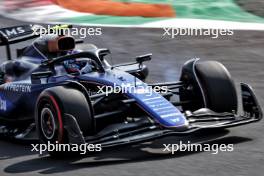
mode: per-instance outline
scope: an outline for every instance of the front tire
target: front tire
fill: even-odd
[[[76,120],[84,136],[88,135],[93,134],[95,127],[93,116],[93,113],[90,101],[81,91],[69,87],[63,86],[58,86],[56,87],[50,88],[43,91],[39,96],[36,107],[36,125],[39,136],[40,141],[45,144],[49,143],[54,144],[58,143],[63,144],[69,143],[68,142],[67,132],[64,127],[64,115],[67,114],[72,115]],[[60,152],[50,152],[51,155],[57,156]]]
[[[185,83],[186,87],[180,88],[180,101],[191,101],[190,103],[182,106],[183,110],[195,111],[201,108],[208,108],[216,112],[237,112],[238,104],[237,99],[237,95],[235,85],[232,79],[230,74],[223,64],[215,61],[201,61],[196,59],[188,61],[183,67],[181,76],[180,80]]]
[[[200,61],[195,65],[196,73],[205,97],[206,107],[216,112],[237,112],[238,105],[237,98],[237,94],[234,82],[230,74],[224,65],[218,62],[214,61]]]

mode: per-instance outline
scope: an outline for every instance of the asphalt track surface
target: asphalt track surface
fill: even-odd
[[[264,17],[264,10],[263,12],[264,5],[264,1],[260,0],[250,0],[250,4],[248,1],[249,0],[236,0],[237,4],[239,5],[245,10],[258,16]]]
[[[264,139],[263,134],[264,122],[262,122],[241,127],[234,128],[228,131],[224,131],[218,134],[204,134],[192,137],[188,139],[194,142],[199,139],[210,140],[214,137],[218,137],[209,144],[234,144],[234,152],[221,152],[215,155],[208,152],[178,152],[173,155],[162,152],[163,144],[176,143],[179,139],[175,137],[171,137],[133,146],[128,146],[111,149],[82,158],[78,157],[65,159],[56,159],[45,156],[40,157],[38,154],[30,152],[31,148],[29,144],[23,144],[12,141],[0,141],[0,175],[43,175],[48,174],[68,176],[74,175],[97,176],[119,175],[126,176],[142,175],[147,176],[151,175],[156,176],[164,175],[169,176],[209,176],[214,175],[221,176],[223,175],[228,176],[232,175],[239,176],[262,176],[264,172]],[[135,56],[149,52],[153,53],[153,59],[148,65],[151,71],[149,81],[155,82],[162,81],[173,81],[178,79],[181,66],[186,60],[196,57],[206,60],[216,60],[222,62],[230,71],[236,82],[245,82],[252,85],[262,106],[264,105],[264,52],[263,48],[264,44],[264,32],[244,31],[235,31],[234,36],[215,39],[208,37],[180,37],[173,39],[166,37],[162,37],[163,30],[159,29],[131,29],[103,28],[103,35],[98,37],[90,37],[84,40],[89,43],[93,43],[101,47],[106,47],[112,50],[113,63],[119,63],[125,61],[129,61]],[[22,24],[22,23],[2,18],[0,18],[0,27],[7,26]],[[1,51],[1,58],[5,57],[2,49]],[[20,45],[15,47],[23,47]]]

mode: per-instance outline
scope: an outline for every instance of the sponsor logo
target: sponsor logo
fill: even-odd
[[[20,34],[25,33],[25,29],[22,27],[15,27],[13,28],[9,28],[5,29],[2,31],[0,32],[3,34],[9,37],[12,36],[14,36]]]
[[[6,100],[2,100],[0,97],[0,110],[5,111],[7,110],[7,104]]]
[[[27,93],[31,92],[31,86],[29,85],[13,84],[7,84],[4,86],[4,90],[8,91],[19,92],[23,92]]]

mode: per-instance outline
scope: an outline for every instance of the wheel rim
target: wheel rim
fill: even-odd
[[[54,137],[56,129],[55,121],[53,112],[48,108],[43,108],[41,112],[41,129],[43,134],[46,138],[50,140]]]

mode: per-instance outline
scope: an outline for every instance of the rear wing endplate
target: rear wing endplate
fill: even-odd
[[[35,25],[21,25],[23,26],[18,26],[3,28],[0,29],[0,46],[6,46],[7,57],[9,61],[10,59],[11,61],[11,57],[10,44],[14,44],[28,40],[38,37],[37,32],[43,26]]]

